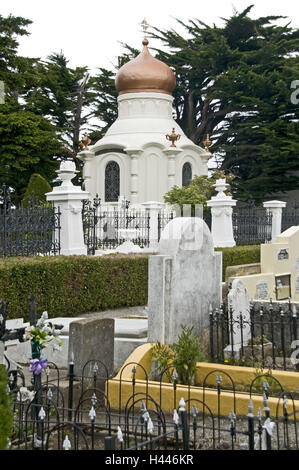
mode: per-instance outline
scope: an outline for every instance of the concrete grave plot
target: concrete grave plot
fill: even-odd
[[[246,275],[242,276],[238,275],[238,278],[241,279],[248,291],[251,299],[262,301],[267,300],[281,301],[290,299],[293,301],[299,301],[299,226],[294,226],[289,228],[278,236],[275,242],[261,245],[261,254],[260,273]],[[234,279],[230,277],[230,282]]]

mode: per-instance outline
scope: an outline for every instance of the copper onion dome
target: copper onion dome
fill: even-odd
[[[138,56],[122,66],[119,70],[116,76],[115,83],[116,88],[119,94],[142,92],[152,92],[163,93],[171,95],[175,87],[176,83],[175,75],[168,65],[153,57],[148,50],[148,40],[145,38],[142,43],[144,47],[142,51]]]

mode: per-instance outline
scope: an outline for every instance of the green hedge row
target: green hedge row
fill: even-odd
[[[12,409],[11,405],[10,398],[7,392],[8,382],[8,375],[6,370],[4,366],[0,364],[0,450],[6,450],[8,446],[9,440],[11,438],[13,423],[13,418]]]
[[[28,300],[30,292],[35,295],[39,315],[46,309],[50,318],[61,316],[77,316],[82,313],[99,311],[112,308],[146,305],[147,299],[148,256],[135,255],[112,255],[103,257],[81,256],[68,256],[21,258],[11,258],[0,261],[0,299],[6,300],[8,318],[24,317],[28,321]]]
[[[246,264],[259,263],[260,261],[260,245],[250,245],[246,246],[239,246],[224,248],[216,248],[216,251],[223,251],[223,282],[225,279],[225,271],[228,266],[233,266]]]
[[[109,255],[101,257],[81,256],[36,257],[30,258],[8,258],[0,261],[0,299],[6,300],[8,318],[24,317],[28,321],[28,300],[31,293],[35,296],[39,315],[46,309],[50,318],[61,316],[77,316],[84,313],[116,308],[143,305],[147,305],[148,281],[148,254],[142,255]],[[239,246],[237,247],[220,249],[223,253],[223,278],[227,266],[259,262],[260,246]]]

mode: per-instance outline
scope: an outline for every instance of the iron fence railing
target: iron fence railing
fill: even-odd
[[[175,217],[175,213],[172,211],[167,211],[161,210],[158,214],[158,241],[160,240],[162,232],[168,223]]]
[[[290,207],[287,204],[287,207],[282,209],[282,220],[281,224],[282,226],[281,228],[282,232],[292,226],[296,226],[299,225],[299,208],[298,203],[295,203],[294,205]]]
[[[233,210],[232,220],[233,224],[233,233],[235,241],[237,245],[250,245],[270,242],[272,237],[272,214],[267,208],[258,208],[249,204],[249,206],[239,207],[235,207]]]
[[[131,371],[131,380],[118,378],[112,381],[118,384],[118,404],[112,405],[111,399],[115,400],[115,391],[110,397],[109,381],[113,377],[104,373],[105,365],[98,361],[91,361],[93,366],[91,375],[73,376],[73,369],[69,368],[67,375],[51,363],[43,370],[39,387],[26,383],[23,371],[9,374],[9,387],[14,415],[14,425],[10,449],[25,450],[37,449],[44,450],[166,450],[209,450],[213,449],[250,450],[270,449],[287,450],[298,450],[297,398],[299,394],[285,391],[281,383],[270,374],[259,374],[248,385],[248,415],[238,414],[238,387],[228,372],[221,372],[217,369],[210,371],[199,383],[184,386],[185,399],[179,395],[177,382],[168,383],[168,401],[173,400],[173,409],[165,411],[162,399],[162,393],[152,396],[149,390],[149,376],[141,365],[137,363],[126,365]],[[216,410],[211,411],[208,398],[212,391],[215,395]],[[163,372],[157,382],[157,389],[161,391],[165,385]],[[74,393],[74,384],[81,385],[82,393]],[[263,408],[256,409],[255,401],[259,401],[262,396]],[[275,424],[275,432],[268,432],[271,422]],[[227,413],[227,399],[231,402],[231,411]],[[274,411],[270,412],[268,405],[270,399],[272,404]],[[62,388],[61,383],[68,383],[68,388]]]
[[[12,206],[9,188],[3,185],[0,191],[0,257],[25,256],[60,254],[60,210],[47,204],[39,204],[34,197],[28,200],[27,207],[21,206],[16,207]]]
[[[113,249],[127,240],[126,236],[135,244],[141,247],[149,247],[150,216],[149,212],[141,210],[129,208],[129,204],[121,208],[112,208],[104,211],[101,206],[100,200],[97,196],[93,201],[83,201],[82,212],[84,239],[89,254],[94,254],[96,250],[103,249]],[[126,235],[126,231],[131,233]]]
[[[90,359],[75,376],[75,364],[71,362],[67,370],[58,368],[55,363],[49,362],[39,373],[26,371],[25,367],[21,368],[7,360],[8,376],[8,386],[14,418],[14,424],[10,442],[11,449],[26,450],[36,449],[45,450],[192,450],[228,449],[235,450],[257,450],[261,449],[298,450],[298,428],[297,419],[299,390],[285,390],[282,384],[270,371],[266,372],[258,368],[251,381],[240,386],[240,381],[235,382],[229,370],[216,368],[203,375],[200,362],[195,372],[182,384],[173,364],[155,375],[141,364],[134,362],[126,362],[115,377],[102,361]],[[3,301],[0,316],[0,341],[18,337],[15,330],[9,332],[5,327],[5,305]],[[30,295],[29,310],[30,324],[36,324],[36,306],[34,297]],[[245,408],[238,403],[239,399],[248,400],[248,415],[239,414]],[[297,324],[293,323],[289,333],[292,339],[297,337]],[[214,320],[224,313],[211,314],[211,326],[215,327]],[[214,336],[221,345],[220,335],[214,330]],[[225,332],[225,324],[221,318],[219,323]],[[262,397],[263,409],[257,407]],[[230,318],[227,329],[231,323]]]
[[[163,370],[154,378],[144,365],[134,362],[126,363],[115,377],[102,361],[90,359],[75,376],[75,365],[70,362],[68,370],[60,369],[51,361],[38,373],[29,373],[15,365],[15,370],[7,359],[8,377],[8,386],[14,418],[14,424],[10,442],[10,449],[27,450],[35,449],[46,450],[177,450],[220,449],[243,450],[275,449],[298,450],[298,428],[297,419],[299,390],[286,391],[278,379],[269,372],[258,371],[250,382],[242,385],[242,399],[248,400],[248,416],[238,413],[240,396],[239,382],[234,381],[229,370],[212,369],[204,376],[200,363],[192,377],[188,377],[187,383],[181,384],[173,364]],[[1,321],[2,326],[0,340],[4,341],[13,336],[15,331],[8,332],[5,327],[6,314],[2,302]],[[31,295],[29,308],[30,324],[36,322],[36,305]],[[254,409],[262,396],[263,408]],[[270,432],[273,422],[276,432]],[[271,408],[267,405],[271,399]]]
[[[210,358],[212,362],[237,364],[263,368],[278,369],[298,371],[298,365],[293,355],[296,351],[298,338],[298,321],[296,311],[290,301],[283,309],[281,304],[270,301],[267,307],[252,302],[248,311],[235,312],[224,303],[220,309],[210,313]]]

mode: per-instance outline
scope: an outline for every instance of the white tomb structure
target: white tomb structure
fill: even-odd
[[[208,175],[207,162],[212,156],[210,152],[196,145],[185,135],[172,116],[173,91],[176,83],[174,72],[166,64],[152,56],[148,49],[148,41],[145,37],[143,41],[143,50],[137,57],[122,66],[117,73],[115,83],[118,94],[118,117],[103,137],[93,145],[86,148],[77,155],[84,163],[83,174],[85,190],[89,192],[92,199],[97,193],[103,203],[116,204],[120,196],[125,196],[133,204],[138,204],[148,201],[164,202],[163,196],[175,185],[186,186],[194,175]]]

